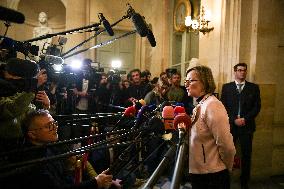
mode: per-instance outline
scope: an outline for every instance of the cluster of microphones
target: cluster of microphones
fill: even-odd
[[[176,103],[167,101],[163,103],[158,106],[154,105],[146,105],[145,101],[142,99],[138,101],[132,106],[126,108],[122,116],[119,120],[115,125],[112,131],[119,129],[128,129],[125,127],[139,129],[144,129],[150,132],[154,132],[156,136],[161,136],[165,140],[171,140],[173,133],[178,133],[179,139],[184,138],[187,131],[191,126],[191,120],[190,116],[186,112],[183,103]]]

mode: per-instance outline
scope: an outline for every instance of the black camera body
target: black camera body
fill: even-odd
[[[14,57],[16,57],[16,52],[20,52],[27,56],[30,54],[31,54],[35,56],[39,55],[38,54],[39,48],[39,46],[33,45],[31,43],[27,42],[23,42],[17,41],[7,37],[4,37],[0,45],[0,50],[5,49],[10,52],[8,53],[10,54],[14,54]]]

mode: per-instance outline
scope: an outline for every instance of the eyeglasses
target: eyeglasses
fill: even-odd
[[[235,71],[240,72],[246,72],[248,70],[244,69],[238,69]]]
[[[48,129],[50,131],[52,131],[58,128],[58,122],[57,121],[53,121],[49,123],[42,127],[34,129],[29,130],[31,131],[33,130]]]
[[[184,86],[187,87],[192,83],[200,80],[192,79],[190,80],[185,80],[184,82]]]

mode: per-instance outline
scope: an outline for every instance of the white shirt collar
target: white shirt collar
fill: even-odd
[[[238,83],[235,79],[235,83],[236,85],[239,84],[243,84],[243,87],[245,85],[245,81],[244,81],[240,83]]]

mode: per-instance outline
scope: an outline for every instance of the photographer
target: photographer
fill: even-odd
[[[34,62],[29,61],[16,58],[10,58],[7,62],[3,71],[3,75],[0,81],[1,92],[0,93],[0,112],[1,110],[0,119],[0,147],[1,151],[6,151],[18,147],[21,141],[22,134],[21,132],[20,125],[22,121],[26,114],[32,110],[36,109],[35,105],[31,103],[34,100],[38,102],[42,103],[47,110],[49,106],[49,100],[44,91],[40,91],[35,95],[36,90],[38,86],[42,85],[46,80],[46,76],[43,71],[39,72],[38,65]]]

